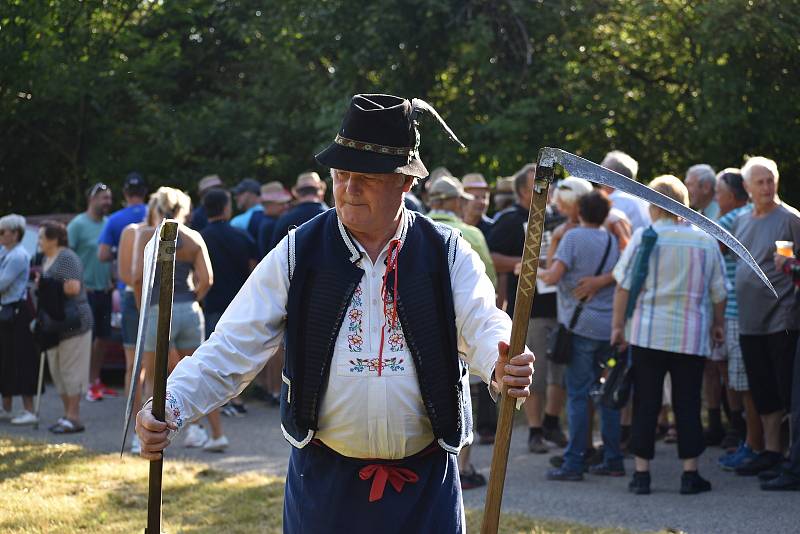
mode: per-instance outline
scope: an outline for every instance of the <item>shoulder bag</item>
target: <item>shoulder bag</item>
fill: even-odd
[[[582,312],[585,300],[581,299],[575,309],[568,326],[559,323],[558,327],[552,332],[548,340],[548,347],[546,356],[550,361],[560,364],[566,364],[570,363],[572,354],[571,351],[573,331]],[[609,234],[604,254],[593,276],[598,276],[602,270],[610,251],[612,240]]]

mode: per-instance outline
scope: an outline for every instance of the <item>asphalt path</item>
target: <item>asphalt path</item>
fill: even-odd
[[[512,441],[502,511],[520,513],[534,517],[569,520],[595,526],[621,527],[640,532],[668,529],[690,533],[767,533],[776,534],[800,532],[800,492],[775,493],[760,491],[756,480],[721,471],[715,464],[721,449],[709,449],[701,458],[700,473],[713,483],[713,492],[686,497],[678,493],[681,470],[675,446],[659,443],[652,467],[653,493],[648,496],[634,496],[627,492],[628,477],[612,478],[587,476],[583,482],[551,482],[545,480],[549,455],[535,455],[528,453],[526,445],[527,429],[520,423],[515,429]],[[278,410],[257,401],[247,403],[249,413],[243,418],[223,418],[224,427],[231,444],[226,453],[210,453],[182,447],[180,435],[168,451],[167,457],[205,462],[218,469],[237,472],[253,470],[264,474],[285,476],[290,445],[284,441],[279,424]],[[61,414],[61,403],[51,386],[43,397],[41,428],[16,427],[7,422],[0,422],[0,434],[54,442],[76,443],[99,452],[119,452],[125,401],[121,397],[94,403],[83,401],[81,406],[86,432],[72,435],[55,435],[46,430]],[[472,449],[472,463],[488,477],[492,446],[474,445]],[[482,488],[465,491],[466,507],[482,508],[485,492]],[[630,459],[625,461],[629,473],[634,467]]]

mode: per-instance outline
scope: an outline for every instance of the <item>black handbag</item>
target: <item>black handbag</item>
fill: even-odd
[[[600,401],[604,406],[614,409],[622,409],[627,403],[631,393],[633,376],[633,369],[632,365],[629,361],[630,346],[626,351],[621,352],[615,360],[615,364],[611,369],[605,380],[601,382],[600,397]]]
[[[572,355],[571,351],[573,331],[582,312],[586,300],[580,300],[574,311],[568,326],[559,323],[558,327],[552,332],[548,340],[548,345],[546,355],[547,359],[558,364],[566,364],[570,363]],[[604,254],[595,272],[594,276],[598,276],[602,270],[610,251],[612,240],[609,234]]]

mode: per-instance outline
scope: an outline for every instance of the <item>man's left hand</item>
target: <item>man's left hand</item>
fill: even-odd
[[[598,276],[588,276],[580,279],[577,285],[573,291],[573,296],[579,300],[589,300],[601,289],[605,286],[602,277]]]
[[[505,384],[508,388],[508,396],[518,398],[525,398],[529,396],[529,387],[532,383],[533,365],[535,358],[533,354],[527,351],[509,358],[509,345],[500,341],[498,344],[498,350],[499,356],[495,366],[495,379],[498,384]]]

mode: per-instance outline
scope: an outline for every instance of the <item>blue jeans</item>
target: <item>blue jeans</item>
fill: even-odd
[[[595,340],[573,334],[572,341],[572,359],[566,368],[567,410],[569,429],[569,442],[564,455],[564,469],[581,473],[584,467],[584,454],[587,446],[589,425],[588,414],[589,391],[600,375],[600,363],[606,360],[611,354],[611,348],[608,342]],[[620,451],[620,411],[603,406],[595,406],[601,410],[602,418],[601,428],[604,447],[604,462],[613,467],[622,466],[623,457]]]

